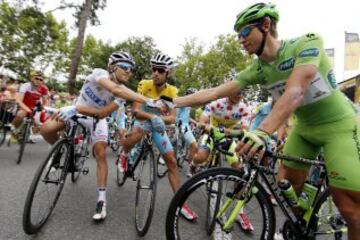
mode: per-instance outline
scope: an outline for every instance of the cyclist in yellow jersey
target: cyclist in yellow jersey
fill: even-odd
[[[148,110],[144,108],[144,106],[138,103],[134,103],[133,107],[136,118],[132,132],[120,140],[125,150],[120,157],[120,168],[122,171],[126,171],[127,161],[130,160],[127,153],[133,148],[135,144],[139,142],[145,133],[152,132],[152,137],[154,142],[158,148],[163,158],[166,162],[168,169],[168,176],[170,184],[175,193],[180,187],[180,181],[179,174],[177,170],[177,163],[172,145],[166,133],[164,124],[174,124],[176,119],[176,110],[174,109],[167,113],[161,113],[156,110]],[[141,80],[138,86],[138,92],[147,97],[154,99],[159,99],[161,95],[173,98],[177,96],[178,89],[166,82],[169,75],[173,69],[174,65],[173,59],[166,55],[162,54],[158,54],[152,58],[150,62],[152,69],[152,80]],[[184,204],[181,212],[184,217],[189,220],[194,220],[198,217]]]

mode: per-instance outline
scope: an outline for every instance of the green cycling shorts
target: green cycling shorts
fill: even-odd
[[[284,147],[284,154],[287,155],[314,159],[319,153],[321,148],[323,148],[326,167],[331,187],[332,186],[343,189],[355,191],[360,191],[360,132],[360,124],[356,118],[347,118],[338,121],[314,126],[296,125],[288,137]],[[284,164],[289,167],[299,169],[308,169],[311,165],[290,161],[284,161]]]

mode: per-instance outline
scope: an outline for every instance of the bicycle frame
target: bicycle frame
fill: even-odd
[[[219,211],[216,217],[225,232],[230,232],[231,229],[236,218],[239,214],[241,209],[245,206],[246,202],[251,198],[252,191],[256,191],[255,183],[257,180],[258,176],[260,176],[277,201],[281,210],[289,221],[293,230],[295,230],[297,236],[302,236],[306,233],[308,224],[312,215],[312,208],[315,204],[321,191],[321,184],[317,185],[318,189],[316,195],[316,199],[310,209],[306,211],[302,218],[297,217],[292,208],[282,194],[277,186],[276,188],[275,178],[269,180],[266,175],[274,175],[274,170],[266,166],[259,165],[259,160],[254,161],[249,161],[250,166],[249,167],[250,171],[246,177],[247,183],[244,185],[239,184],[228,198],[223,206]],[[326,167],[322,161],[294,157],[283,155],[271,154],[269,157],[271,164],[275,164],[276,160],[280,159],[306,163],[324,168]],[[224,223],[219,220],[224,215],[226,211],[233,202],[233,201],[237,201],[233,210],[228,218]],[[319,178],[326,179],[326,173],[325,170]]]

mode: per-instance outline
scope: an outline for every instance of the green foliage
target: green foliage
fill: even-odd
[[[210,47],[208,52],[204,53],[203,46],[197,44],[195,39],[186,42],[182,54],[179,58],[179,64],[176,71],[176,82],[180,87],[181,92],[184,92],[188,87],[203,88],[207,88],[219,85],[225,81],[234,78],[236,72],[237,72],[244,68],[249,62],[249,57],[245,55],[240,50],[240,46],[235,36],[231,35],[222,35],[217,38],[216,43]]]
[[[22,79],[27,79],[30,71],[35,66],[39,69],[44,69],[56,61],[66,56],[67,50],[67,42],[68,32],[65,23],[58,23],[51,14],[45,14],[35,7],[28,7],[23,9],[11,7],[7,2],[0,2],[0,22],[2,29],[0,32],[0,65],[11,69],[17,73]],[[60,68],[60,64],[54,66]]]

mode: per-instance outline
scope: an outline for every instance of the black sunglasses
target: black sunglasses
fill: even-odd
[[[36,77],[33,79],[40,81],[44,81],[42,78]]]
[[[157,72],[156,71],[161,74],[162,74],[167,71],[165,70],[167,69],[154,67],[152,69],[153,72]]]

